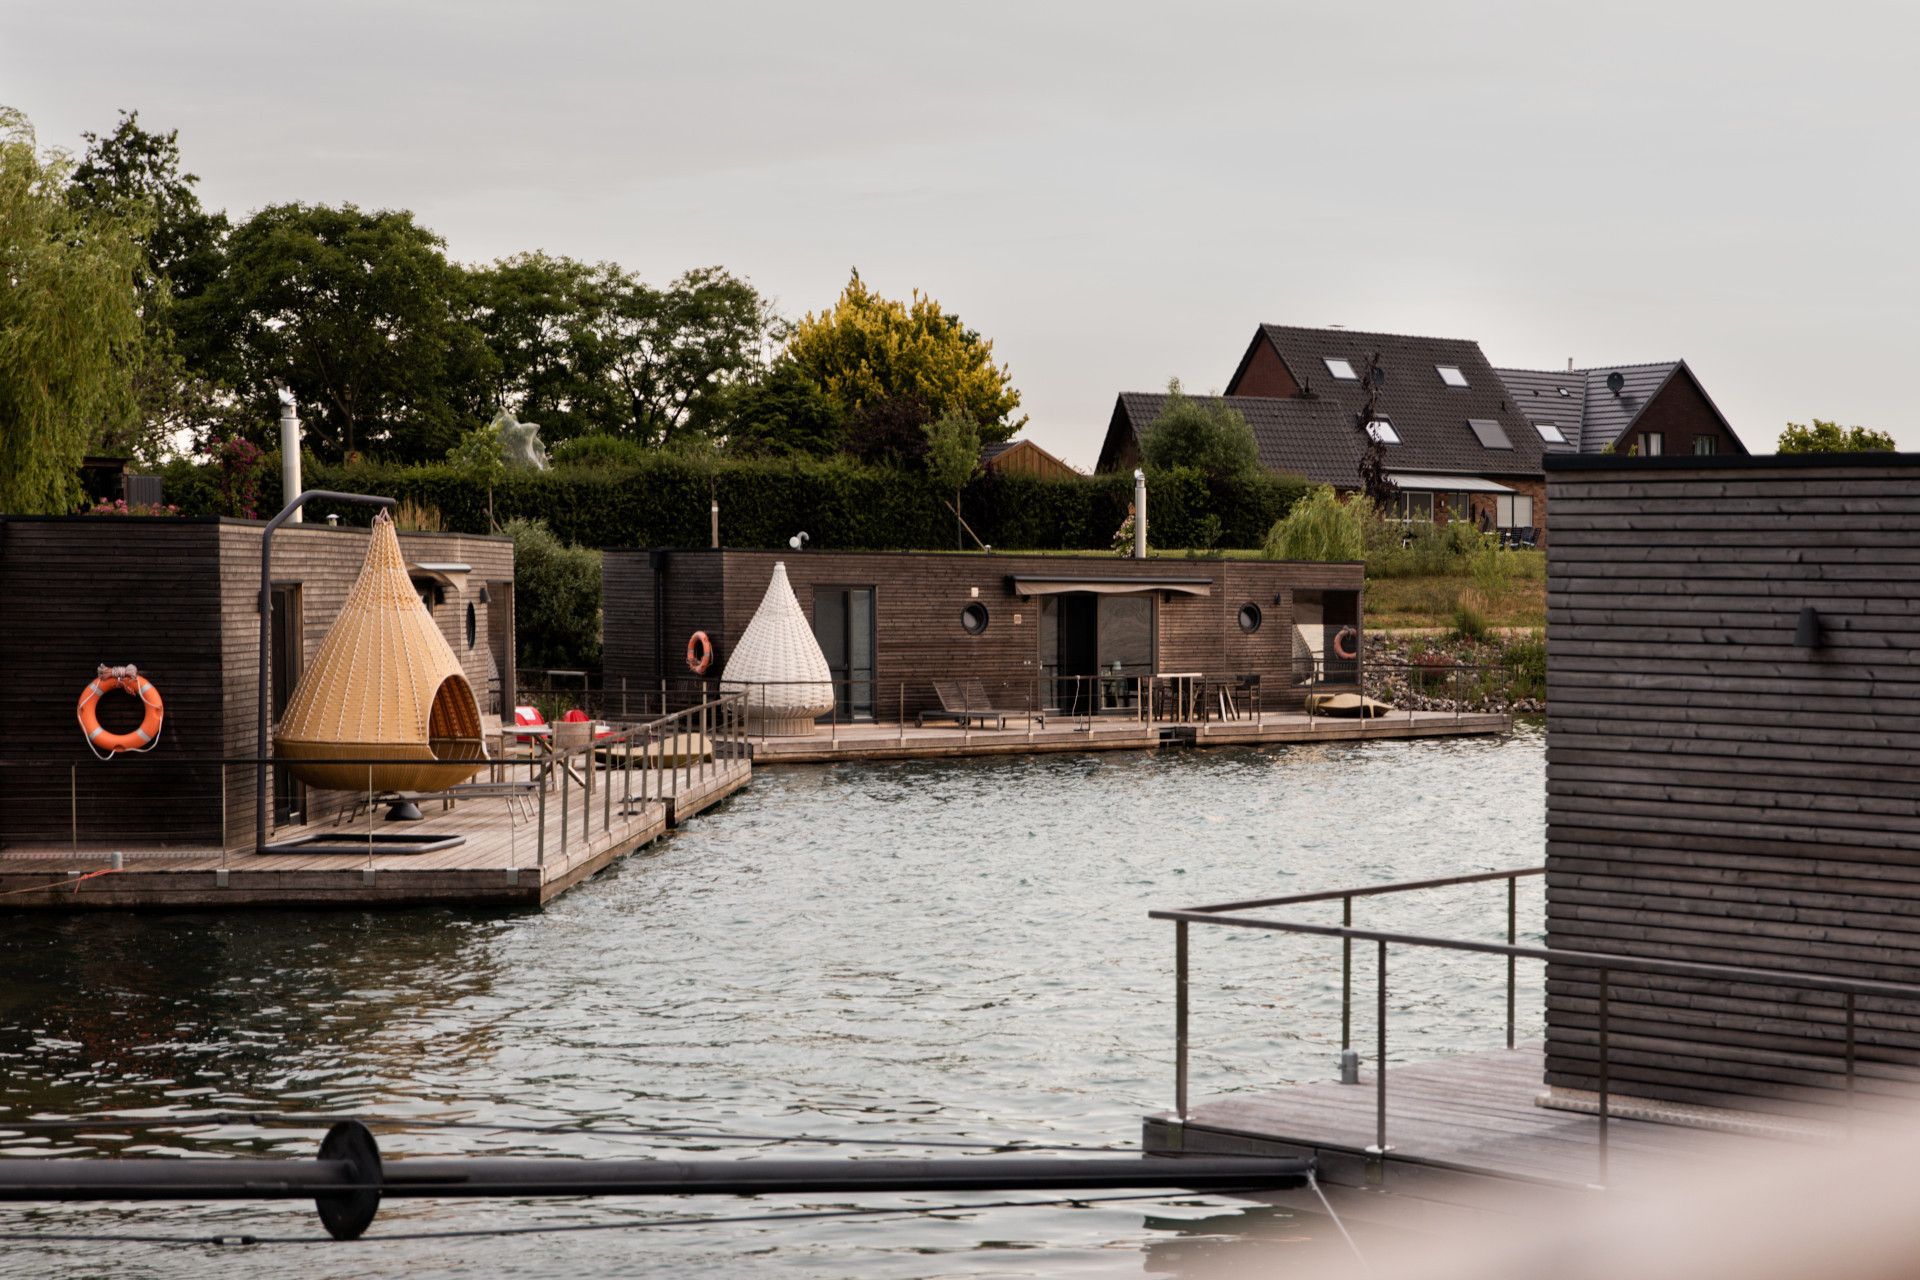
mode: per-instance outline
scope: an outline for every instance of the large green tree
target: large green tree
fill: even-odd
[[[493,356],[472,323],[466,277],[444,257],[442,240],[403,210],[363,211],[357,207],[286,204],[267,207],[232,230],[224,270],[200,296],[179,302],[180,335],[191,362],[240,394],[264,433],[277,415],[275,390],[290,388],[301,403],[307,443],[321,456],[335,458],[363,450],[403,461],[437,459],[491,412],[486,403]]]
[[[994,363],[992,343],[917,290],[907,302],[883,297],[867,286],[856,270],[833,308],[809,314],[794,327],[781,358],[841,405],[848,418],[856,418],[889,401],[913,401],[924,407],[929,420],[950,412],[963,413],[979,424],[983,440],[990,443],[1009,439],[1027,420],[1015,414],[1021,399],[1005,366]]]
[[[1147,466],[1155,469],[1194,468],[1215,479],[1229,479],[1256,473],[1259,469],[1257,446],[1251,429],[1240,412],[1217,400],[1206,404],[1185,395],[1177,378],[1168,383],[1168,396],[1159,415],[1141,433],[1141,452]]]
[[[133,373],[142,356],[143,332],[137,289],[144,262],[138,227],[114,209],[78,209],[65,195],[70,163],[59,154],[42,154],[28,119],[15,110],[0,107],[0,513],[56,513],[71,510],[79,496],[77,470],[89,446],[104,434],[120,430],[135,416]]]
[[[613,263],[590,264],[544,254],[524,254],[472,272],[474,318],[497,362],[496,393],[521,418],[541,423],[548,439],[557,441],[589,434],[626,435],[649,445],[678,447],[723,433],[733,397],[757,375],[777,322],[753,285],[716,267],[689,271],[664,288],[652,287]]]
[[[67,198],[82,212],[119,217],[135,228],[146,259],[137,275],[139,305],[145,331],[144,352],[133,377],[137,411],[123,433],[104,432],[93,446],[101,452],[139,456],[150,461],[233,433],[241,413],[233,395],[190,370],[174,338],[174,300],[200,296],[223,269],[228,222],[224,213],[204,209],[195,190],[199,178],[183,169],[176,130],[158,134],[140,127],[138,112],[124,112],[110,134],[84,133],[88,149],[69,175]]]
[[[1816,419],[1810,424],[1788,423],[1779,438],[1776,451],[1782,454],[1841,452],[1893,451],[1898,448],[1892,436],[1886,433],[1858,426],[1842,428],[1835,422]]]

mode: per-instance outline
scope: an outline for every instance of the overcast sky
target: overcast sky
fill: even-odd
[[[1910,3],[1514,3],[986,4],[489,3],[484,0],[270,3],[0,0],[0,101],[27,111],[45,143],[72,147],[131,107],[149,128],[175,128],[206,200],[238,215],[286,199],[413,209],[465,261],[533,249],[622,263],[656,282],[709,263],[746,275],[792,316],[831,302],[852,266],[884,292],[928,291],[996,343],[1042,445],[1090,468],[1118,390],[1154,390],[1176,374],[1194,391],[1221,387],[1260,321],[1474,337],[1495,364],[1558,367],[1685,357],[1754,451],[1769,451],[1782,423],[1816,416],[1878,427],[1920,450],[1910,391],[1920,283],[1920,5]]]

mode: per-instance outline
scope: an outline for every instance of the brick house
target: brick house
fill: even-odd
[[[1542,458],[1555,453],[1675,450],[1747,452],[1684,362],[1608,367],[1551,374],[1495,370],[1475,341],[1265,324],[1256,332],[1221,396],[1192,398],[1234,407],[1252,427],[1262,466],[1350,491],[1358,490],[1360,463],[1370,436],[1382,442],[1401,518],[1445,521],[1464,517],[1523,542],[1545,542],[1548,526]],[[1123,393],[1117,398],[1097,470],[1126,470],[1138,465],[1140,433],[1160,415],[1168,398],[1165,394]]]

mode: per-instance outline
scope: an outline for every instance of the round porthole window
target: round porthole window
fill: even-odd
[[[989,626],[989,612],[983,604],[971,603],[964,607],[960,614],[962,628],[969,634],[976,635],[984,633]]]
[[[475,646],[477,638],[477,618],[475,605],[470,601],[466,607],[465,624],[466,647],[471,649]]]
[[[1251,634],[1257,631],[1262,624],[1263,619],[1262,612],[1256,604],[1246,603],[1241,606],[1238,612],[1238,626],[1245,633]]]

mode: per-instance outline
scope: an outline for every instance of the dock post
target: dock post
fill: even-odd
[[[603,802],[603,834],[611,831],[611,767],[606,770],[609,776],[601,781]],[[597,743],[592,749],[590,760],[595,768],[599,767],[603,757]]]
[[[1175,1115],[1183,1123],[1187,1115],[1188,1087],[1189,997],[1188,968],[1188,922],[1180,919],[1176,924],[1176,1002],[1175,1017],[1176,1046]]]
[[[561,778],[560,841],[559,853],[564,861],[566,855],[567,841],[567,829],[569,813],[569,788],[571,772],[564,752],[558,759]]]
[[[536,777],[537,806],[536,867],[539,873],[538,877],[544,885],[545,846],[547,807],[547,785],[545,777]]]

